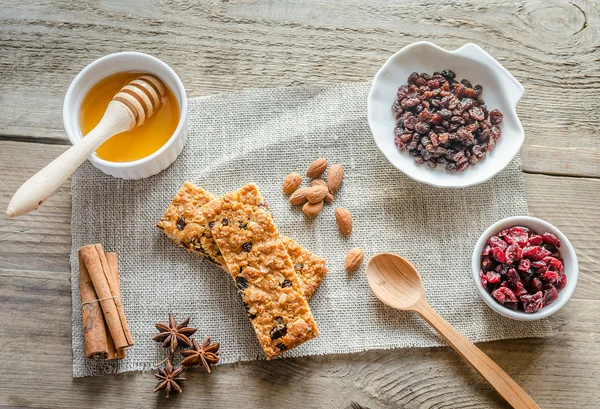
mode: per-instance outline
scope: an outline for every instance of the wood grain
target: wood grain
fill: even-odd
[[[45,206],[21,218],[9,219],[0,214],[0,337],[5,348],[0,348],[0,360],[9,371],[0,371],[0,406],[58,407],[163,406],[164,399],[153,395],[154,378],[148,373],[71,379],[71,356],[69,260],[70,242],[70,187],[66,183]],[[169,405],[174,407],[203,406],[226,408],[244,404],[248,407],[280,408],[286,406],[286,399],[298,399],[307,407],[349,408],[352,401],[370,408],[478,408],[507,407],[500,397],[467,365],[449,347],[368,352],[357,354],[237,364],[218,367],[212,376],[195,372],[189,375],[183,395],[171,398]],[[600,400],[595,370],[600,364],[600,339],[597,328],[597,317],[600,312],[600,262],[596,256],[600,251],[600,214],[594,208],[600,200],[600,180],[525,174],[526,188],[531,213],[556,225],[568,236],[577,250],[580,264],[580,281],[573,298],[562,311],[550,319],[556,333],[553,338],[516,340],[479,344],[480,348],[493,359],[523,387],[544,408],[597,407]],[[0,206],[5,206],[11,194],[28,175],[67,147],[19,142],[0,141]],[[43,344],[43,354],[31,353]]]
[[[112,52],[134,50],[150,53],[170,64],[181,77],[191,97],[255,87],[289,86],[306,83],[329,84],[350,81],[369,81],[387,58],[402,47],[418,40],[430,40],[449,49],[457,48],[467,42],[477,43],[489,52],[524,84],[527,93],[517,110],[525,128],[524,169],[533,172],[598,177],[600,102],[597,96],[600,91],[599,60],[600,12],[598,3],[590,1],[491,1],[455,0],[443,2],[421,1],[391,2],[387,0],[303,1],[244,0],[191,2],[180,0],[142,0],[131,3],[112,1],[83,3],[74,1],[46,2],[0,0],[0,41],[2,81],[0,85],[0,101],[5,109],[0,119],[0,135],[10,138],[66,141],[61,118],[62,101],[69,83],[80,70],[95,59]]]

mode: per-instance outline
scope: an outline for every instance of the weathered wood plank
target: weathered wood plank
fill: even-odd
[[[274,408],[291,407],[289,402],[301,402],[298,407],[315,408],[348,408],[353,401],[370,408],[441,408],[445,407],[482,408],[507,407],[480,376],[465,363],[449,348],[429,348],[386,351],[372,351],[358,354],[253,362],[220,366],[211,375],[188,371],[183,394],[171,397],[168,406],[225,408],[240,407]],[[167,402],[163,398],[151,393],[156,381],[150,373],[127,374],[79,379],[71,379],[70,287],[68,273],[27,272],[11,270],[0,270],[0,336],[3,346],[0,350],[0,359],[6,369],[0,372],[0,405],[39,408],[58,407],[62,408],[161,407]],[[525,388],[543,408],[597,407],[600,394],[594,369],[600,365],[600,342],[596,319],[600,311],[600,302],[577,300],[570,304],[551,320],[556,332],[554,338],[512,340],[480,344],[481,348],[495,360]]]
[[[0,0],[3,12],[0,18],[0,70],[3,74],[0,90],[0,100],[5,110],[0,118],[0,135],[65,140],[61,117],[62,99],[71,80],[89,62],[108,53],[126,50],[137,50],[156,55],[172,66],[180,75],[191,97],[254,87],[286,86],[303,83],[327,84],[348,81],[368,81],[392,53],[411,42],[427,39],[452,49],[473,41],[491,53],[525,85],[527,92],[518,109],[527,134],[524,152],[524,170],[535,172],[599,177],[598,139],[600,76],[597,69],[600,53],[597,42],[600,32],[600,14],[597,3],[589,1],[495,1],[453,0],[442,4],[429,1],[392,2],[385,0],[362,1],[280,2],[271,0],[190,2],[180,0],[140,1],[129,4],[117,1],[93,2],[19,2]]]

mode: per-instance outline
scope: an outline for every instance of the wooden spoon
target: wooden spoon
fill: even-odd
[[[429,305],[426,300],[421,278],[415,267],[408,260],[393,254],[383,253],[375,256],[367,263],[366,274],[369,285],[376,297],[389,306],[395,309],[413,311],[417,313],[426,321],[465,359],[474,367],[513,408],[540,408],[533,400],[512,378],[484,353],[435,312]]]
[[[143,75],[122,88],[109,103],[104,115],[98,125],[76,144],[70,148],[24,183],[18,190],[10,201],[6,212],[9,217],[14,217],[30,212],[38,207],[54,193],[63,182],[71,176],[73,172],[105,142],[113,136],[132,129],[143,124],[159,107],[165,94],[165,87],[159,79],[151,75]]]

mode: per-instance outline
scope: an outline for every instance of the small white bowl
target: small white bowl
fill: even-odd
[[[533,217],[523,216],[515,216],[498,221],[489,227],[481,236],[475,246],[472,257],[472,274],[477,291],[485,303],[496,312],[508,318],[525,321],[531,321],[545,318],[553,314],[563,307],[572,296],[578,281],[578,262],[575,250],[567,238],[558,228],[547,222]],[[510,309],[503,306],[496,301],[481,284],[479,274],[481,267],[481,253],[489,237],[494,235],[507,228],[519,225],[526,227],[539,234],[547,232],[553,233],[559,238],[561,245],[559,252],[564,261],[564,273],[567,278],[567,284],[554,302],[534,313],[527,313]]]
[[[63,122],[68,137],[72,144],[79,142],[82,137],[80,126],[80,110],[83,99],[89,90],[103,78],[120,72],[135,71],[153,74],[160,79],[172,90],[176,97],[180,108],[180,120],[174,133],[170,138],[159,150],[148,156],[135,161],[125,162],[113,162],[102,159],[94,153],[89,159],[94,166],[106,173],[115,177],[126,179],[138,179],[147,177],[157,174],[172,164],[183,150],[188,130],[188,109],[186,93],[183,84],[177,75],[167,64],[152,56],[137,52],[122,52],[108,55],[96,60],[83,69],[75,78],[69,87],[64,100],[63,109]]]
[[[454,51],[448,51],[428,42],[418,42],[404,48],[389,58],[375,76],[368,98],[368,122],[376,144],[391,164],[414,180],[437,187],[452,188],[461,188],[485,182],[505,168],[519,151],[524,141],[524,131],[516,113],[516,106],[524,94],[524,88],[513,76],[492,57],[477,45],[469,43]],[[499,109],[505,116],[501,124],[502,135],[493,151],[487,154],[485,159],[462,172],[452,173],[446,171],[442,165],[432,169],[425,165],[417,165],[408,153],[399,151],[394,142],[394,129],[396,122],[391,109],[399,87],[407,82],[407,78],[412,72],[431,73],[448,69],[455,72],[458,80],[465,78],[475,84],[481,84],[483,88],[482,98],[490,110]]]

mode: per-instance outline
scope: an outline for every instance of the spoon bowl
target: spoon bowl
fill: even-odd
[[[426,301],[424,289],[420,276],[414,265],[407,260],[397,255],[389,253],[381,253],[370,259],[366,268],[366,274],[368,283],[375,296],[387,305],[395,309],[412,311],[416,312],[435,329],[448,343],[452,347],[480,373],[501,396],[514,408],[540,408],[535,402],[509,375],[484,353],[433,310]]]
[[[369,286],[377,298],[389,306],[396,309],[416,311],[417,305],[421,300],[424,300],[424,290],[420,275],[414,266],[407,260],[394,254],[388,253],[381,253],[371,258],[368,263],[366,269],[366,275]]]

